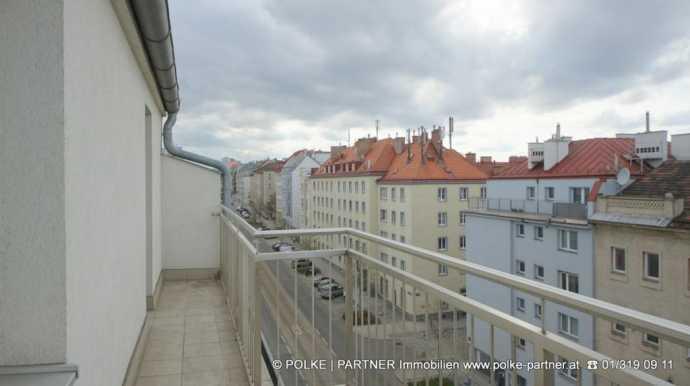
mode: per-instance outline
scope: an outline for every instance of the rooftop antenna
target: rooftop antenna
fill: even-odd
[[[411,152],[412,143],[411,142],[411,129],[408,128],[407,131],[407,143],[408,141],[407,148],[407,154],[408,162],[410,161],[412,157]]]
[[[347,143],[349,147],[350,145],[350,139],[351,141],[350,136],[350,128],[348,128],[348,141]]]
[[[454,128],[454,119],[451,115],[449,118],[449,148],[452,149],[453,147],[452,143],[452,139]]]
[[[379,135],[379,121],[378,118],[375,122],[376,128],[376,136],[378,139]]]
[[[646,111],[645,115],[646,123],[646,132],[649,133],[650,131],[650,115],[649,111]]]

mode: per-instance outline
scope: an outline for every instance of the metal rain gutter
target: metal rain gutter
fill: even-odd
[[[222,175],[221,202],[226,206],[230,206],[230,202],[232,187],[232,181],[229,168],[222,161],[184,150],[175,146],[172,131],[180,107],[179,88],[177,79],[175,58],[167,0],[130,0],[130,5],[147,53],[167,115],[163,130],[163,141],[165,149],[172,155],[187,160],[217,169]]]

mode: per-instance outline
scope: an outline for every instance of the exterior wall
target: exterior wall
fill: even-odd
[[[578,275],[579,294],[588,296],[594,296],[593,232],[589,226],[577,226],[561,224],[553,222],[520,219],[516,215],[507,217],[478,214],[470,211],[467,216],[466,231],[468,243],[467,252],[467,260],[517,275],[517,260],[524,261],[526,269],[524,277],[559,287],[559,270]],[[540,299],[495,283],[468,275],[467,282],[467,292],[470,297],[536,325],[541,325],[542,321],[535,316],[535,304],[540,304]],[[593,319],[590,315],[555,303],[546,302],[543,318],[548,331],[559,332],[559,313],[576,318],[578,322],[578,337],[568,337],[591,349],[594,345],[594,332]],[[578,231],[578,248],[576,252],[560,250],[558,246],[558,233],[561,229]],[[485,353],[489,353],[489,325],[479,320],[475,328],[475,347],[481,350]],[[510,360],[510,337],[507,332],[497,330],[495,342],[497,357]],[[530,361],[534,359],[529,343],[525,350],[519,350],[519,360]],[[589,385],[593,384],[592,373],[583,372],[583,384]],[[555,385],[567,385],[573,381],[557,375]],[[535,226],[543,226],[543,240],[535,239]],[[525,228],[525,237],[517,236],[516,224],[523,224]],[[535,273],[537,264],[544,268],[544,279],[537,278]],[[532,374],[526,371],[519,374],[533,385]],[[517,298],[525,299],[525,310],[519,310],[517,306]]]
[[[277,210],[276,194],[279,189],[279,174],[272,171],[265,171],[259,174],[262,178],[261,189],[262,190],[261,197],[261,207],[264,216],[272,219],[276,218]]]
[[[305,157],[290,173],[289,178],[283,180],[282,192],[290,191],[286,196],[286,206],[288,209],[284,215],[289,226],[296,228],[301,228],[305,226],[305,213],[303,208],[306,197],[303,192],[303,188],[310,173],[312,168],[316,168],[320,165],[310,157]]]
[[[527,186],[534,186],[536,189],[536,200],[545,200],[545,187],[554,187],[554,202],[570,202],[570,187],[582,187],[591,188],[597,178],[582,178],[560,179],[492,179],[487,182],[487,197],[491,199],[506,199],[525,200],[527,197]]]
[[[380,176],[349,176],[344,177],[310,178],[310,194],[308,200],[311,209],[308,213],[308,222],[310,226],[323,227],[353,227],[371,233],[378,234],[378,195],[376,181]],[[323,246],[329,248],[343,247],[352,244],[352,248],[365,252],[370,256],[378,256],[378,252],[371,248],[368,242],[331,235],[318,237],[313,240],[315,247]],[[363,194],[361,188],[363,183],[366,188]],[[341,209],[338,208],[338,201],[341,201]],[[352,202],[352,210],[349,209],[349,202]],[[356,203],[359,203],[359,211],[356,210]],[[365,211],[362,210],[362,203],[364,203]],[[342,184],[339,192],[338,183]],[[353,187],[350,192],[350,183]],[[358,188],[354,189],[357,183]]]
[[[219,174],[211,169],[169,156],[163,156],[163,187],[162,191],[163,205],[163,268],[168,269],[195,268],[219,268],[219,241],[218,207],[221,184]]]
[[[113,385],[121,383],[142,326],[146,311],[147,222],[146,203],[146,156],[158,143],[153,140],[147,150],[146,127],[146,108],[151,112],[151,136],[160,137],[161,114],[111,2],[77,0],[64,2],[64,136],[66,232],[67,361],[80,365],[78,385]],[[160,250],[153,246],[153,258],[152,268],[160,264]],[[152,178],[160,173],[157,161],[151,160]],[[161,229],[151,229],[151,241],[158,239]],[[158,191],[157,180],[152,180],[151,189],[153,196]],[[155,214],[150,213],[152,224],[156,224]],[[151,210],[157,205],[152,197]]]
[[[379,184],[379,210],[387,210],[387,222],[379,222],[379,233],[383,236],[400,242],[403,236],[406,243],[430,250],[438,251],[463,260],[465,251],[460,248],[460,236],[464,235],[465,225],[460,223],[460,212],[469,208],[470,199],[459,200],[459,191],[460,187],[468,189],[469,198],[480,198],[481,183],[449,183],[439,184],[418,182],[406,184]],[[385,253],[392,265],[394,256],[398,268],[401,261],[405,261],[406,270],[425,279],[430,280],[456,292],[462,292],[465,286],[464,276],[457,271],[449,271],[447,275],[439,273],[439,265],[422,259],[414,259],[408,254],[402,253],[390,248],[382,247],[377,257],[381,258],[380,254]],[[404,295],[399,295],[399,287],[390,291],[390,301],[394,301],[400,305],[399,299],[404,296],[406,302],[405,309],[412,313],[411,289]],[[447,189],[447,200],[442,202],[437,199],[437,190],[442,187]],[[447,226],[438,226],[438,215],[441,211],[447,213]],[[438,237],[447,236],[447,250],[438,250]],[[418,313],[427,311],[422,304],[417,304],[417,309],[413,312]],[[405,226],[400,225],[400,212],[405,212]],[[387,199],[382,199],[380,195],[382,187],[387,189]],[[438,310],[437,302],[433,302],[429,311]],[[400,200],[401,189],[405,190],[405,201]],[[391,223],[393,210],[396,214],[396,224]],[[397,198],[393,201],[393,188]]]
[[[688,232],[627,226],[620,224],[597,224],[595,228],[596,280],[596,298],[685,324],[690,325],[690,244],[690,236]],[[662,341],[659,349],[655,350],[642,343],[642,333],[628,328],[624,337],[612,333],[612,323],[598,318],[596,324],[596,350],[618,359],[643,360],[673,360],[673,369],[659,369],[653,374],[662,379],[672,379],[674,383],[681,384],[690,378],[690,355],[689,348],[679,346],[670,342]],[[644,252],[659,253],[661,260],[661,281],[656,283],[645,280],[642,274]],[[624,248],[626,257],[626,273],[613,273],[611,247]]]
[[[14,0],[3,1],[0,10],[0,119],[0,195],[0,291],[0,341],[0,366],[60,362],[65,362],[67,345],[65,284],[66,222],[65,194],[64,123],[63,3],[59,1],[51,2]]]

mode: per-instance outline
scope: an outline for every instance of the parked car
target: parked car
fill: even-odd
[[[272,245],[272,249],[275,251],[284,252],[288,251],[292,251],[294,250],[294,246],[288,242],[286,241],[281,241],[277,242]]]
[[[331,283],[327,285],[319,288],[319,295],[324,299],[331,299],[340,297],[344,295],[344,288],[337,283]]]
[[[320,290],[320,288],[325,287],[331,284],[338,284],[338,283],[335,279],[331,278],[326,278],[319,282],[320,283],[315,284],[315,287]]]
[[[322,282],[326,282],[333,279],[327,276],[320,276],[322,277],[315,278],[313,282],[313,286],[316,287],[320,287],[318,286],[322,284]]]
[[[337,285],[340,286],[342,285],[335,280],[331,279],[330,281],[325,282],[321,284],[317,287],[317,290],[320,291],[324,288],[327,288],[333,285]]]
[[[293,268],[303,266],[312,266],[312,261],[308,259],[303,259],[292,260],[291,263],[291,267]]]
[[[312,265],[304,265],[302,266],[298,266],[296,271],[303,274],[307,276],[319,275],[322,272],[319,268]]]

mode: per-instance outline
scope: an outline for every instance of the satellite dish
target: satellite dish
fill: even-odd
[[[617,183],[622,186],[626,185],[630,180],[631,175],[629,169],[625,168],[621,168],[618,172],[617,175],[616,180],[617,178]]]

